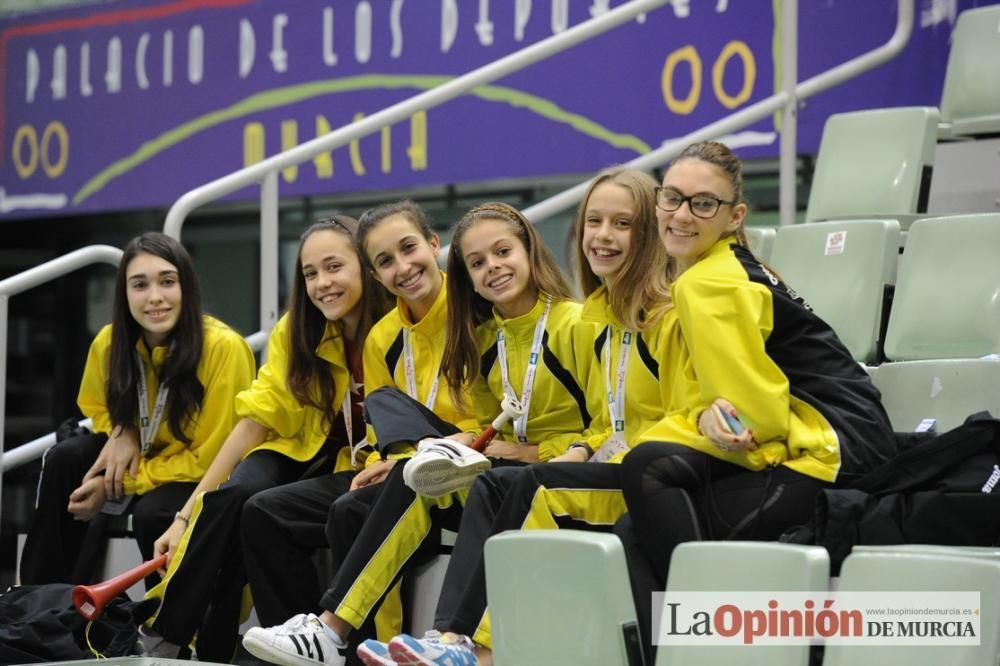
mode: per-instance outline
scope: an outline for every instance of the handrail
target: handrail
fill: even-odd
[[[675,157],[689,144],[722,136],[758,121],[779,110],[792,100],[798,101],[815,95],[886,62],[901,52],[912,34],[915,13],[914,0],[897,0],[898,14],[896,29],[890,39],[881,46],[798,84],[794,89],[794,96],[783,90],[742,110],[682,137],[668,141],[661,147],[627,163],[631,167],[644,170],[662,167]],[[591,181],[584,182],[546,199],[526,209],[524,213],[529,220],[536,223],[576,204],[582,199]],[[780,169],[784,171],[790,167],[783,161]],[[781,179],[783,188],[788,179],[786,174]],[[783,0],[788,3],[798,0]],[[791,181],[794,188],[794,174]],[[790,26],[783,26],[787,31]]]
[[[344,127],[194,189],[181,196],[168,211],[163,232],[179,240],[183,224],[188,214],[200,206],[254,184],[261,183],[261,330],[246,338],[255,351],[265,347],[269,332],[277,320],[278,222],[278,173],[287,167],[312,160],[315,156],[335,149],[403,119],[416,112],[434,107],[455,98],[476,87],[496,80],[605,32],[665,4],[671,0],[632,0],[624,5],[433,88]],[[0,365],[0,473],[34,459],[55,441],[54,432],[18,447],[19,452],[9,464],[3,460],[3,394],[5,390],[5,365]],[[0,288],[12,284],[10,294],[44,282],[46,277],[34,282],[34,276],[53,263],[67,264],[89,248],[85,248],[1,282]],[[0,362],[6,364],[6,297],[0,289]],[[115,264],[120,260],[122,251],[108,247],[117,253]],[[25,284],[10,282],[16,278]]]
[[[199,206],[261,181],[262,249],[262,266],[276,266],[277,173],[286,167],[308,161],[318,155],[370,134],[417,111],[437,106],[477,86],[499,78],[619,25],[642,13],[666,4],[670,0],[634,0],[629,3],[492,63],[342,128],[195,189],[182,196],[168,212],[164,232],[178,239],[186,216]],[[742,110],[682,137],[665,142],[663,146],[627,163],[631,167],[646,170],[663,166],[690,143],[713,138],[738,130],[784,108],[787,114],[802,100],[824,91],[892,59],[904,48],[912,33],[915,11],[914,0],[897,0],[898,13],[896,29],[890,39],[883,45],[792,87],[785,80],[783,90]],[[90,249],[85,248],[0,282],[0,471],[6,471],[34,459],[53,433],[18,447],[17,452],[29,447],[22,455],[7,454],[14,458],[9,464],[3,457],[3,424],[6,362],[7,296],[43,283],[46,278],[34,281],[38,271]],[[276,318],[276,271],[261,271],[262,329],[246,338],[254,350],[262,349]],[[536,223],[578,203],[589,185],[589,180],[525,209],[526,218]],[[795,4],[785,9],[782,39],[787,64],[788,51],[794,51],[797,38],[797,25],[786,18],[797,13],[797,0],[784,0],[784,4]],[[781,187],[783,192],[789,181],[786,155],[795,153],[784,148],[781,163]],[[265,305],[272,285],[265,285],[266,273],[274,273],[274,306]],[[94,246],[117,252],[119,260],[122,251],[107,246]],[[265,248],[273,239],[273,254],[268,247],[266,258]],[[21,287],[14,291],[6,291],[11,285]],[[782,207],[789,199],[782,194]],[[65,270],[69,272],[90,261]],[[790,181],[794,189],[793,172]]]
[[[261,182],[261,269],[260,280],[261,304],[260,310],[261,332],[268,333],[277,321],[278,299],[277,271],[263,270],[264,267],[277,266],[278,242],[277,224],[278,186],[277,174],[284,168],[312,160],[316,156],[347,144],[406,118],[413,113],[432,108],[457,97],[478,86],[491,82],[564,50],[666,4],[671,0],[633,0],[621,6],[449,81],[348,125],[194,189],[181,196],[168,211],[163,232],[178,239],[186,216],[198,207],[244,188]]]
[[[8,471],[22,466],[39,458],[45,451],[56,443],[56,432],[52,432],[25,443],[6,453],[0,448],[0,475]],[[261,330],[244,338],[255,352],[266,347],[267,334]],[[92,422],[90,418],[79,420],[78,426],[91,428]],[[0,390],[5,388],[5,373],[0,364]],[[3,415],[0,411],[0,447],[3,443]],[[92,246],[83,250],[100,247],[116,251],[120,259],[122,251],[108,246]],[[18,290],[22,291],[42,282],[36,282]],[[2,298],[2,290],[7,281],[0,283],[0,298]],[[6,322],[0,318],[0,324],[6,332]],[[35,271],[44,267],[44,264],[30,270]],[[74,254],[79,254],[82,250],[77,250]],[[71,255],[65,255],[61,259],[65,259]],[[2,396],[0,396],[0,406],[2,406]],[[20,277],[25,274],[20,274],[13,277]],[[115,252],[108,252],[109,257]],[[109,263],[118,264],[117,260]]]
[[[18,446],[11,451],[5,453],[0,461],[0,474],[17,468],[35,460],[43,455],[45,451],[56,443],[56,432],[51,432],[42,436]],[[87,418],[78,421],[78,427],[92,428],[92,420]]]
[[[118,267],[123,253],[122,250],[108,245],[93,245],[76,250],[0,281],[0,498],[2,498],[2,474],[7,468],[4,458],[5,413],[8,324],[8,301],[10,297],[88,265],[96,263],[107,263]]]

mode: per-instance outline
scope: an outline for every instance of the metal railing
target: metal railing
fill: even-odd
[[[309,161],[316,156],[373,133],[416,112],[437,106],[475,87],[500,78],[597,35],[663,5],[670,0],[635,0],[629,3],[462,76],[349,125],[188,192],[179,199],[168,212],[163,232],[179,239],[187,215],[195,209],[251,185],[260,184],[261,218],[261,330],[246,338],[255,350],[262,349],[277,318],[278,231],[278,173],[284,168]],[[781,224],[793,222],[795,207],[796,112],[799,102],[878,66],[899,54],[912,35],[916,0],[897,0],[897,25],[891,38],[883,45],[801,83],[797,83],[798,0],[782,0],[782,91],[665,145],[627,163],[634,168],[649,170],[664,166],[689,143],[716,138],[756,122],[782,110],[780,168]],[[39,275],[42,269],[97,247],[122,254],[119,249],[93,245],[0,282],[0,472],[36,459],[54,440],[54,433],[20,446],[9,465],[2,452],[5,384],[7,295],[4,291],[12,280]],[[579,203],[590,184],[588,180],[528,208],[523,213],[533,222],[539,222]],[[20,291],[52,278],[43,278]]]
[[[4,454],[5,411],[8,327],[8,302],[10,297],[77,270],[86,266],[98,263],[106,263],[117,267],[123,254],[123,250],[107,245],[94,245],[79,249],[39,265],[9,278],[0,281],[0,497],[2,497],[2,475],[10,468]],[[39,457],[46,447],[35,445],[30,454],[26,451],[18,454],[17,460],[29,461]],[[52,433],[50,446],[56,440]]]
[[[309,161],[317,156],[374,133],[417,112],[429,109],[460,96],[478,86],[494,81],[567,49],[668,3],[671,0],[633,0],[626,4],[433,88],[346,126],[199,187],[181,196],[168,212],[163,232],[179,240],[186,216],[197,208],[234,192],[259,183],[261,209],[260,330],[264,339],[277,320],[278,310],[278,175],[283,169]]]
[[[796,205],[795,184],[796,171],[795,120],[797,107],[800,101],[829,89],[890,60],[902,51],[912,34],[915,11],[915,0],[897,0],[897,23],[893,34],[885,44],[800,83],[789,82],[789,72],[794,77],[797,67],[788,65],[788,61],[797,62],[797,0],[783,0],[782,48],[783,60],[783,85],[782,90],[733,114],[682,137],[666,142],[663,146],[627,163],[631,167],[648,170],[664,166],[688,145],[695,142],[714,139],[752,124],[778,111],[783,111],[781,128],[782,140],[780,156],[781,224],[793,223]],[[588,180],[523,210],[525,215],[531,221],[536,223],[579,203],[590,184]],[[786,132],[792,132],[792,138],[786,141],[784,137]]]
[[[260,184],[261,223],[260,290],[260,330],[246,338],[255,351],[263,349],[278,316],[278,175],[284,168],[312,160],[316,156],[376,132],[417,112],[432,108],[457,97],[480,85],[494,81],[603,33],[666,4],[672,0],[633,0],[622,6],[410,98],[351,124],[204,185],[181,196],[168,211],[163,232],[179,240],[183,225],[189,213],[201,206],[249,186]],[[54,432],[20,446],[8,465],[3,456],[4,398],[6,391],[6,294],[14,294],[73,270],[89,262],[80,258],[97,248],[118,253],[113,262],[116,266],[123,252],[109,246],[91,246],[48,262],[0,283],[0,430],[0,485],[3,472],[36,459],[55,442]],[[104,258],[91,261],[108,261],[106,254]]]

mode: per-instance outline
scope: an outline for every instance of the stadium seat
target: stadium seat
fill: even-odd
[[[916,213],[921,213],[927,203],[922,200],[928,190],[930,168],[933,163],[939,113],[934,107],[901,107],[836,114],[830,116],[824,127],[806,213],[806,221],[811,222],[840,218],[898,217],[904,228]]]
[[[914,431],[924,419],[935,419],[937,432],[944,432],[962,424],[970,414],[980,411],[987,411],[1000,418],[1000,359],[942,359],[899,362],[882,364],[871,378],[882,393],[882,400],[894,430],[898,432]]]
[[[929,544],[899,544],[897,545],[855,545],[852,549],[852,553],[880,553],[889,552],[914,553],[922,553],[934,555],[955,555],[965,557],[976,557],[1000,561],[1000,547],[990,546],[956,546]]]
[[[897,220],[878,220],[847,220],[788,226],[780,229],[775,239],[770,263],[791,287],[805,299],[819,316],[832,326],[857,361],[877,362],[878,342],[883,307],[884,287],[895,283],[900,231]]]
[[[704,591],[809,591],[826,592],[829,585],[829,555],[823,547],[764,542],[705,541],[685,543],[677,547],[672,555],[667,584],[667,592]],[[744,666],[806,666],[809,662],[809,646],[675,646],[661,645],[657,651],[656,666],[730,666],[735,663]]]
[[[882,364],[874,378],[895,431],[912,431],[925,419],[935,419],[937,431],[943,432],[961,424],[969,414],[984,410],[1000,417],[1000,306],[1000,263],[995,260],[996,249],[1000,247],[1000,214],[927,218],[912,225],[900,267],[886,335],[885,354],[891,362]]]
[[[777,230],[773,227],[766,227],[746,226],[745,231],[749,248],[758,259],[769,263]]]
[[[961,556],[953,553],[910,552],[886,549],[878,552],[854,552],[845,560],[839,581],[839,591],[939,591],[943,592],[966,591],[980,591],[980,618],[982,631],[979,645],[964,647],[952,647],[917,645],[871,646],[847,645],[827,645],[824,657],[823,666],[880,666],[910,664],[948,664],[952,666],[995,666],[1000,649],[1000,633],[996,629],[1000,621],[1000,562],[985,558]]]
[[[530,530],[504,533],[488,539],[485,550],[486,575],[493,644],[493,661],[498,666],[524,666],[556,664],[611,666],[642,663],[635,611],[623,547],[615,535],[571,530]]]
[[[886,336],[885,354],[892,361],[957,358],[978,358],[1000,352],[1000,262],[996,259],[1000,245],[1000,213],[926,219],[918,221],[911,227],[899,273]]]
[[[939,137],[944,138],[1000,133],[1000,68],[996,67],[1000,60],[1000,5],[965,10],[959,17],[952,38],[952,45],[948,60],[941,102],[941,119]]]

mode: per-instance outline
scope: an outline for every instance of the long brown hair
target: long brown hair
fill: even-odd
[[[137,343],[144,330],[130,313],[127,294],[127,269],[132,260],[144,253],[158,257],[176,266],[181,294],[181,308],[176,324],[167,337],[168,351],[159,375],[160,384],[170,391],[165,411],[171,434],[180,441],[190,445],[191,441],[183,432],[183,426],[189,422],[200,408],[205,389],[196,375],[203,349],[204,333],[200,286],[190,255],[180,242],[159,232],[147,232],[131,240],[125,248],[117,272],[112,313],[112,327],[107,379],[105,387],[106,402],[112,426],[135,429],[138,417],[137,382],[146,380],[135,357]]]
[[[289,367],[286,381],[288,389],[300,404],[315,407],[324,414],[324,424],[330,428],[340,406],[334,404],[335,388],[328,362],[316,355],[316,350],[324,338],[328,322],[322,313],[311,301],[307,292],[302,268],[302,249],[307,239],[317,232],[333,232],[342,234],[348,238],[361,266],[362,294],[357,307],[362,310],[357,329],[349,343],[357,354],[373,324],[389,310],[390,295],[363,266],[362,254],[356,241],[358,222],[349,216],[337,215],[319,221],[307,228],[300,238],[293,277],[289,309]],[[343,323],[338,321],[334,323],[343,335]],[[350,367],[350,358],[344,361]]]
[[[557,262],[533,226],[517,209],[505,203],[495,202],[477,206],[466,213],[456,225],[447,261],[448,299],[448,315],[447,334],[443,366],[443,373],[454,395],[460,398],[461,388],[480,373],[480,351],[477,344],[476,328],[492,317],[492,303],[475,291],[465,263],[461,244],[463,235],[477,223],[488,219],[506,223],[523,245],[529,258],[530,277],[538,291],[555,301],[572,299],[571,291]]]
[[[574,225],[576,268],[581,290],[584,296],[589,296],[604,283],[592,270],[582,247],[582,239],[587,217],[587,209],[591,195],[601,184],[610,183],[622,187],[630,193],[635,210],[630,229],[629,251],[620,269],[608,289],[608,300],[615,315],[627,328],[645,330],[657,321],[670,301],[670,284],[667,267],[670,260],[658,235],[658,224],[655,209],[655,180],[644,172],[622,166],[613,166],[599,172],[590,185],[579,207]]]

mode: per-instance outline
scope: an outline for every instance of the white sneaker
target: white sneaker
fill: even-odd
[[[427,438],[418,442],[416,455],[406,462],[403,472],[404,483],[419,495],[431,498],[437,498],[469,487],[477,475],[491,467],[490,462],[484,455],[469,447],[449,439]]]
[[[388,645],[374,639],[367,639],[360,644],[356,649],[356,653],[363,663],[367,666],[397,666],[396,662],[392,657],[388,649]]]
[[[397,665],[410,666],[475,666],[479,663],[475,653],[475,645],[467,636],[450,633],[442,634],[435,630],[430,630],[420,639],[404,634],[395,637],[388,644],[389,653]]]
[[[298,614],[281,625],[267,628],[255,627],[248,630],[242,641],[243,646],[253,655],[265,661],[286,666],[343,666],[346,660],[328,635],[322,623],[315,614]]]

